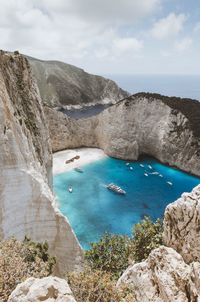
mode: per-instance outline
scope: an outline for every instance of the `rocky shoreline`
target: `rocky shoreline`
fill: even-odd
[[[137,160],[140,155],[145,154],[155,157],[161,162],[195,175],[200,177],[200,133],[199,129],[200,121],[200,102],[184,99],[163,97],[159,95],[145,93],[131,96],[106,109],[101,113],[93,117],[75,120],[66,116],[62,113],[45,106],[45,110],[46,118],[49,124],[49,128],[52,146],[54,152],[70,148],[89,147],[101,148],[108,156],[130,160]]]

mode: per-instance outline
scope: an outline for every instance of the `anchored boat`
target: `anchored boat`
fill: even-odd
[[[127,192],[118,186],[112,183],[109,184],[105,187],[108,187],[106,188],[118,194],[125,195],[126,193]]]
[[[71,194],[73,192],[73,188],[70,186],[69,185],[68,190]]]
[[[77,167],[78,168],[74,168],[75,171],[81,173],[83,173],[83,170]]]

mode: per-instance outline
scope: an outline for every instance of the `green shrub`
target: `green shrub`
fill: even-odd
[[[149,217],[145,217],[140,223],[136,224],[133,228],[133,237],[129,238],[123,235],[114,235],[106,234],[102,237],[98,243],[92,243],[90,250],[86,251],[85,258],[92,269],[100,270],[111,273],[114,278],[118,278],[128,266],[130,262],[139,262],[147,258],[152,250],[158,247],[162,244],[162,235],[163,229],[161,220],[158,219],[155,223],[151,221]]]
[[[131,241],[127,236],[119,235],[115,235],[105,234],[98,243],[92,243],[90,250],[86,251],[85,258],[92,269],[102,270],[103,271],[112,273],[114,277],[118,278],[125,269],[127,268],[130,251],[130,247]]]
[[[140,262],[148,257],[148,256],[152,250],[158,247],[163,244],[162,240],[162,236],[163,230],[162,222],[159,218],[155,223],[151,221],[151,219],[147,217],[145,217],[141,222],[134,225],[133,230],[133,238],[132,243],[131,254],[130,256],[132,260],[136,262]]]
[[[29,277],[42,277],[49,276],[52,272],[56,261],[54,257],[49,256],[48,251],[48,243],[35,243],[26,237],[23,243],[13,238],[0,242],[0,301],[5,302],[7,301],[10,294],[15,288],[18,283],[22,282]]]

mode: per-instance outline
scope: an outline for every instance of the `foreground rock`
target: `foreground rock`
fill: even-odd
[[[148,94],[137,94],[108,108],[98,115],[90,118],[77,120],[71,119],[62,113],[46,107],[45,111],[49,126],[53,151],[57,151],[69,148],[88,147],[95,147],[103,149],[106,154],[118,158],[136,160],[140,154],[147,154],[152,156],[163,162],[199,176],[200,176],[200,103],[192,100],[164,97],[160,95]]]
[[[134,265],[128,268],[119,280],[117,285],[119,288],[121,284],[125,283],[129,285],[134,293],[136,302],[173,302],[177,301],[180,302],[197,301],[198,297],[200,300],[200,283],[199,281],[200,263],[194,263],[190,266],[186,264],[181,256],[171,248],[161,247],[151,252],[151,253],[146,261]]]
[[[72,65],[57,61],[46,61],[38,60],[33,58],[27,57],[31,65],[36,78],[43,102],[52,106],[62,106],[77,105],[79,106],[95,104],[115,103],[116,101],[128,96],[128,93],[119,88],[116,83],[111,80],[98,76],[86,73],[85,71]]]
[[[59,272],[76,269],[80,263],[82,252],[78,242],[68,222],[55,207],[55,201],[50,188],[52,181],[52,162],[51,147],[49,141],[49,134],[45,122],[44,114],[37,88],[33,79],[29,64],[27,60],[18,54],[12,55],[1,52],[0,55],[0,158],[0,240],[13,236],[21,240],[24,239],[25,235],[36,241],[43,241],[47,240],[49,244],[50,253],[56,256],[58,260],[58,268]]]
[[[200,261],[200,186],[196,186],[191,193],[185,193],[175,202],[168,205],[165,211],[164,220],[164,241],[166,245],[172,247],[183,256],[184,260],[188,263],[195,261]]]
[[[14,291],[13,291],[8,300],[8,302],[39,302],[43,301],[60,302],[76,302],[69,287],[67,282],[63,279],[62,279],[55,277],[47,277],[40,279],[34,278],[30,278],[28,279],[24,282],[18,285]]]

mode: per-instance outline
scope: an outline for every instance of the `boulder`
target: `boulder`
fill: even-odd
[[[17,286],[16,288],[11,294],[7,302],[39,302],[43,301],[54,302],[76,302],[73,296],[68,284],[66,280],[55,277],[46,277],[41,279],[34,278],[30,278],[25,281]]]

